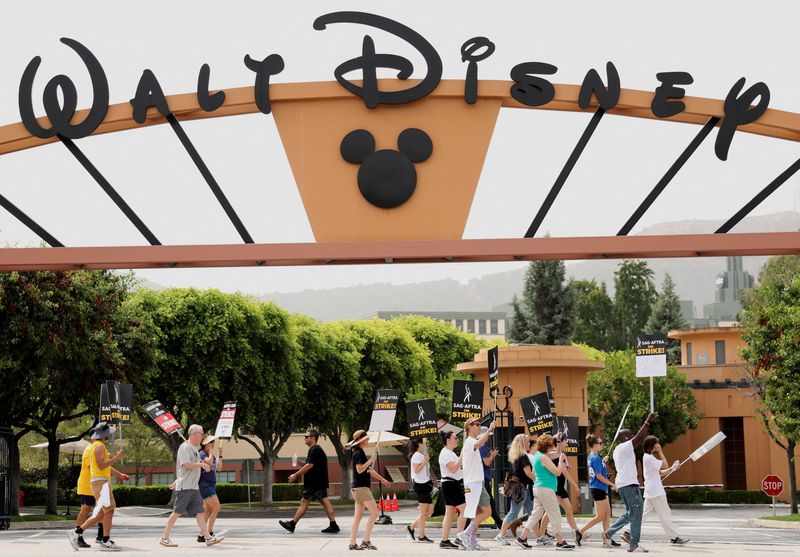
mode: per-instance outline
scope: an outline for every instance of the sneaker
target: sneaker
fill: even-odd
[[[420,536],[417,540],[418,543],[433,543],[433,540],[430,539],[426,536]]]
[[[78,539],[82,536],[73,530],[68,533],[68,539],[74,551],[78,551],[79,549]]]
[[[371,541],[367,540],[362,540],[361,547],[366,550],[377,550],[377,547],[372,544]]]
[[[225,538],[219,537],[219,538],[215,536],[212,535],[205,539],[205,542],[207,546],[212,546],[217,544],[221,542]]]
[[[672,545],[682,545],[686,544],[689,540],[690,539],[683,539],[679,537],[677,537],[670,540]]]
[[[603,532],[602,537],[602,545],[607,548],[608,548],[612,547],[611,542],[611,541]]]
[[[551,535],[549,532],[545,531],[544,536],[551,540],[555,539],[555,536]]]
[[[575,530],[574,533],[575,538],[575,542],[578,547],[580,547],[583,536],[579,530]]]
[[[357,544],[349,544],[348,549],[351,550],[362,550],[364,549],[361,545]]]
[[[466,549],[464,543],[460,538],[459,540],[458,533],[456,537],[454,540],[453,545],[454,545],[459,549]]]
[[[626,531],[622,534],[622,538],[625,543],[630,543],[631,539],[630,533]]]
[[[543,535],[536,539],[537,546],[538,545],[548,545],[551,541],[551,540],[547,535]]]
[[[508,539],[504,536],[500,534],[499,534],[493,539],[501,545],[505,546],[510,545],[510,543]]]
[[[197,540],[198,543],[205,543],[205,539],[204,536],[200,535],[198,535]]]
[[[631,552],[638,552],[645,553],[650,552],[641,546],[638,546],[634,548],[630,548],[626,551]]]
[[[415,540],[415,536],[414,531],[409,524],[405,528],[408,538],[413,541]]]
[[[460,547],[452,542],[448,539],[449,540],[442,540],[438,546],[442,549],[459,549]]]
[[[177,544],[172,542],[170,538],[165,538],[161,537],[159,542],[161,546],[168,547],[176,547],[179,545]]]
[[[112,542],[108,541],[109,542],[102,542],[100,545],[100,551],[120,551],[121,549]]]
[[[81,548],[90,548],[91,546],[90,544],[86,543],[83,537],[84,536],[79,536],[77,542],[78,547]]]
[[[520,547],[524,549],[531,549],[532,547],[527,541],[518,537],[513,541]]]
[[[331,522],[329,526],[321,531],[321,533],[331,534],[335,534],[340,532],[340,529],[336,522]]]
[[[563,541],[561,542],[556,544],[555,548],[557,549],[555,550],[571,550],[575,548],[575,546],[566,542],[567,541]]]
[[[284,529],[291,533],[294,533],[295,529],[295,524],[293,520],[280,520],[279,523]]]
[[[609,542],[611,547],[620,547],[621,545],[620,543],[610,538],[609,537]]]

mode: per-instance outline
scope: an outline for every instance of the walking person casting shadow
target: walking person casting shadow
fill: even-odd
[[[415,530],[419,528],[419,535],[415,541],[423,543],[434,543],[425,534],[425,524],[427,519],[433,512],[432,499],[433,484],[430,475],[429,461],[430,457],[427,453],[427,442],[425,438],[409,440],[409,453],[411,469],[411,475],[413,482],[413,489],[417,496],[419,504],[419,514],[412,524],[406,527],[407,533],[411,540],[415,539]]]
[[[290,475],[288,479],[290,483],[302,476],[304,484],[300,506],[291,520],[282,520],[278,523],[290,533],[294,533],[297,524],[307,511],[309,504],[313,501],[319,501],[325,510],[330,523],[331,524],[320,532],[334,534],[341,531],[335,520],[334,509],[328,498],[327,491],[329,486],[327,460],[327,456],[323,449],[318,445],[319,433],[316,429],[309,428],[304,435],[304,442],[309,448],[304,465],[296,472]]]
[[[364,449],[370,439],[366,431],[358,430],[353,434],[353,438],[347,446],[352,449],[352,458],[353,474],[352,493],[355,504],[355,509],[351,532],[349,550],[374,550],[378,548],[371,543],[371,533],[379,513],[376,503],[371,491],[371,478],[375,478],[387,489],[391,484],[372,468],[377,458],[377,452],[367,458]],[[361,545],[356,542],[358,531],[365,509],[370,512],[366,524],[364,536]]]
[[[200,493],[202,498],[207,520],[206,527],[209,536],[214,538],[214,526],[218,515],[221,509],[220,502],[216,492],[217,479],[216,474],[217,471],[222,471],[222,463],[223,457],[222,446],[219,447],[218,456],[214,456],[214,452],[216,437],[210,434],[206,434],[201,441],[201,449],[198,454],[202,461],[210,467],[209,471],[202,470],[198,485]],[[204,543],[205,540],[201,533],[196,540],[200,543]]]

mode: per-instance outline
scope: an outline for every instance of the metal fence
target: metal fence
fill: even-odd
[[[7,530],[10,525],[13,497],[16,495],[11,493],[11,449],[13,441],[13,434],[11,429],[7,428],[0,428],[0,530]]]

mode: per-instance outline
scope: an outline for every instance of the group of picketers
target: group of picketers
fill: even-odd
[[[215,454],[216,438],[212,435],[205,435],[202,426],[196,424],[189,427],[187,438],[178,449],[176,464],[176,479],[170,487],[175,490],[173,509],[159,543],[166,547],[178,547],[170,538],[171,530],[178,518],[184,514],[195,517],[199,528],[198,542],[210,546],[217,544],[225,538],[221,535],[214,536],[213,528],[221,506],[216,493],[216,472],[222,469],[222,448]],[[113,517],[116,506],[111,481],[112,475],[124,481],[129,479],[128,475],[120,472],[112,466],[125,456],[123,450],[110,457],[107,443],[116,427],[100,421],[90,433],[92,442],[83,452],[77,490],[81,505],[75,529],[68,534],[70,543],[75,551],[92,546],[84,540],[84,532],[98,525],[97,542],[101,551],[120,551],[119,547],[110,538]]]
[[[648,552],[639,544],[643,517],[655,512],[673,545],[684,545],[688,540],[679,537],[672,520],[661,478],[679,467],[679,461],[670,466],[656,437],[646,433],[656,415],[650,414],[635,436],[629,429],[620,430],[613,453],[616,477],[612,482],[604,459],[599,455],[604,443],[600,437],[587,435],[589,484],[595,507],[595,517],[578,529],[566,487],[567,482],[577,489],[565,451],[567,440],[564,434],[516,435],[508,449],[509,472],[503,485],[511,507],[501,522],[494,540],[502,545],[515,544],[524,549],[553,542],[556,550],[571,550],[582,543],[593,526],[602,524],[602,544],[609,547],[622,545],[613,538],[628,524],[630,529],[621,536],[631,552]],[[466,421],[461,455],[457,455],[458,437],[453,431],[441,432],[443,445],[438,458],[441,475],[441,491],[445,501],[445,513],[439,545],[441,549],[487,550],[478,543],[478,526],[491,515],[496,515],[486,476],[497,451],[488,451],[487,442],[495,427],[495,421],[483,428],[479,419],[473,418]],[[222,469],[222,447],[215,452],[216,437],[204,434],[202,426],[192,425],[177,453],[174,507],[159,542],[163,547],[178,547],[169,537],[174,524],[181,515],[195,516],[199,530],[197,541],[211,547],[225,538],[213,532],[220,505],[216,492],[216,472]],[[120,551],[110,537],[115,505],[111,480],[112,475],[124,481],[130,479],[112,466],[124,456],[123,450],[110,457],[107,441],[116,428],[102,421],[91,432],[92,443],[83,452],[78,488],[81,506],[74,530],[69,532],[69,541],[75,550],[91,547],[84,539],[84,532],[98,525],[96,542],[102,551]],[[389,482],[373,469],[377,452],[367,457],[365,449],[371,439],[367,432],[359,429],[347,446],[352,452],[354,513],[349,550],[376,550],[370,537],[379,512],[370,488],[372,478],[389,488]],[[302,477],[304,483],[300,505],[292,519],[279,521],[280,526],[292,534],[312,501],[319,501],[327,513],[329,524],[321,533],[335,534],[340,532],[328,494],[327,456],[319,444],[318,430],[308,429],[303,437],[310,450],[302,467],[288,477],[290,483]],[[425,524],[433,509],[433,486],[425,437],[409,441],[411,477],[419,505],[418,515],[406,529],[409,539],[421,543],[435,543],[426,534]],[[611,525],[609,489],[617,490],[627,511]],[[634,448],[643,444],[644,499],[641,494]],[[562,534],[562,507],[576,544],[569,543]],[[368,514],[362,542],[357,542],[360,522]],[[451,521],[457,515],[455,541],[450,541]]]
[[[577,526],[566,486],[567,481],[578,490],[565,451],[568,441],[564,433],[539,435],[534,438],[522,433],[513,439],[508,451],[510,470],[504,484],[504,494],[510,501],[510,507],[494,540],[502,545],[515,544],[524,549],[550,544],[554,540],[556,550],[571,550],[580,545],[591,528],[602,523],[602,544],[607,547],[622,546],[614,537],[628,524],[630,529],[621,536],[631,552],[649,552],[639,544],[643,517],[652,512],[657,515],[672,544],[682,545],[689,541],[679,537],[673,523],[661,478],[679,467],[679,462],[669,465],[657,437],[647,435],[647,429],[656,416],[651,413],[635,436],[629,429],[620,430],[613,454],[617,481],[611,481],[606,465],[607,458],[598,456],[604,441],[595,435],[587,435],[589,484],[596,511],[595,516],[581,528]],[[491,513],[491,499],[486,487],[484,472],[488,464],[480,451],[486,444],[495,426],[494,422],[482,430],[479,419],[470,419],[465,423],[464,440],[460,456],[455,454],[458,438],[453,432],[442,433],[443,448],[440,453],[441,489],[446,508],[439,548],[447,549],[486,550],[477,540],[478,527]],[[425,520],[432,512],[432,487],[426,443],[423,439],[411,442],[411,476],[419,501],[419,515],[407,529],[409,538],[424,543],[435,543],[425,535]],[[612,526],[609,497],[609,488],[617,490],[627,510]],[[634,447],[643,444],[644,500],[640,490]],[[560,506],[563,510],[574,537],[574,544],[567,542],[562,533]],[[452,518],[458,512],[455,541],[449,539]],[[522,513],[529,515],[518,535]],[[510,530],[513,535],[512,541],[506,536]]]

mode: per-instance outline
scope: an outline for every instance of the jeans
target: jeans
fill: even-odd
[[[524,490],[524,496],[518,503],[509,498],[510,504],[510,508],[505,517],[505,522],[510,524],[520,515],[520,511],[524,511],[523,515],[532,513],[533,504],[529,492],[527,486]]]
[[[619,517],[613,525],[608,529],[606,533],[609,538],[615,534],[627,524],[630,523],[630,548],[634,549],[638,547],[641,533],[641,529],[643,510],[644,505],[639,486],[637,485],[629,485],[618,488],[619,495],[622,499],[626,509],[626,513]]]

